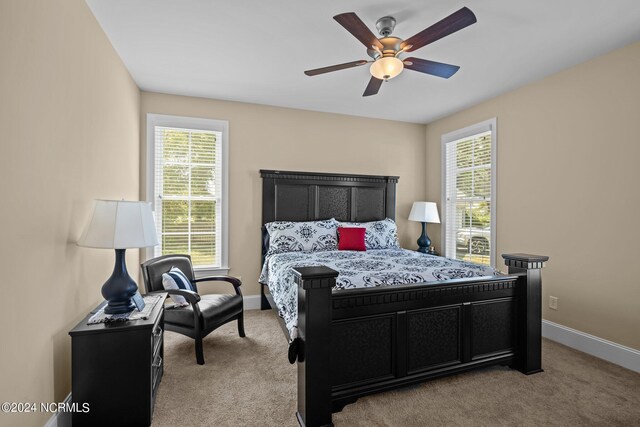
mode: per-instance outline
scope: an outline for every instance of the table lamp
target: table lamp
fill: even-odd
[[[431,242],[426,232],[426,223],[440,223],[440,220],[437,208],[436,203],[432,202],[428,202],[418,201],[419,202],[414,202],[408,219],[411,221],[417,221],[422,223],[422,233],[417,241],[418,247],[419,245],[418,251],[424,253],[435,254],[435,251],[430,250]]]
[[[155,246],[159,243],[157,238],[151,204],[146,202],[132,201],[96,200],[92,215],[82,235],[77,244],[84,247],[115,249],[115,266],[111,276],[102,287],[101,292],[108,304],[105,308],[105,314],[118,314],[130,312],[136,307],[131,298],[136,294],[138,289],[137,285],[127,272],[125,258],[125,252],[127,248],[139,248]]]

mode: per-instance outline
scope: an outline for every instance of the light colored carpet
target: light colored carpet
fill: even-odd
[[[527,376],[508,368],[496,367],[426,382],[416,386],[362,398],[333,416],[335,426],[437,426],[441,425],[478,426],[550,426],[612,425],[627,426],[640,426],[640,375],[545,339],[543,343],[543,373]],[[196,365],[193,340],[171,332],[165,334],[165,373],[158,394],[152,426],[298,426],[294,414],[296,406],[296,366],[288,363],[286,355],[287,345],[273,311],[247,311],[245,315],[247,338],[238,337],[235,322],[216,330],[204,340],[205,366]]]

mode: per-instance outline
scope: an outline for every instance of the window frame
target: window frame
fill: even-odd
[[[497,142],[498,138],[497,125],[497,118],[495,117],[476,124],[441,135],[441,207],[443,214],[441,220],[441,247],[442,252],[446,257],[447,251],[447,222],[449,214],[448,210],[447,195],[447,181],[446,152],[447,144],[458,140],[489,131],[491,132],[491,184],[490,182],[491,194],[490,207],[491,213],[490,226],[491,230],[490,241],[490,266],[495,268],[496,264],[496,245],[497,237],[496,221],[497,215],[496,204],[497,196],[496,192],[497,160]]]
[[[221,250],[219,267],[194,267],[197,276],[214,275],[225,275],[229,272],[228,257],[228,224],[229,164],[229,122],[224,120],[190,117],[186,116],[168,115],[152,113],[147,113],[146,118],[147,143],[146,148],[146,189],[145,193],[146,201],[151,202],[154,214],[156,210],[155,185],[155,126],[203,130],[220,132],[222,136],[221,146],[222,152],[221,165],[222,163],[221,180],[222,194],[220,200],[222,205],[220,210]],[[154,258],[154,247],[144,249],[144,255],[146,259]]]

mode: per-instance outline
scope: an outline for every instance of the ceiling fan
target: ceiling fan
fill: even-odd
[[[470,9],[464,7],[424,30],[405,40],[391,36],[396,23],[395,17],[387,16],[380,18],[375,25],[381,37],[377,38],[354,12],[343,13],[333,17],[335,20],[367,47],[367,53],[373,60],[361,60],[305,71],[305,75],[312,76],[355,67],[371,63],[370,72],[372,76],[362,96],[369,96],[377,94],[383,82],[393,78],[400,74],[404,68],[444,78],[450,78],[461,67],[413,57],[400,59],[399,55],[405,52],[412,52],[466,27],[476,22],[476,17]]]

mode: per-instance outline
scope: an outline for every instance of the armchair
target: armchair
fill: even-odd
[[[196,359],[198,364],[204,364],[203,348],[202,339],[220,326],[234,320],[238,321],[237,327],[240,337],[245,337],[243,317],[243,300],[241,290],[241,281],[235,277],[227,276],[215,276],[195,278],[190,255],[165,255],[147,261],[141,264],[146,293],[165,292],[170,295],[182,295],[190,305],[183,307],[176,307],[165,310],[165,329],[191,337],[195,340]],[[186,275],[193,285],[195,292],[181,289],[171,290],[164,290],[162,283],[162,274],[168,272],[173,267],[177,267]],[[225,294],[217,294],[199,295],[196,284],[204,281],[222,281],[230,283],[234,287],[235,295]]]

